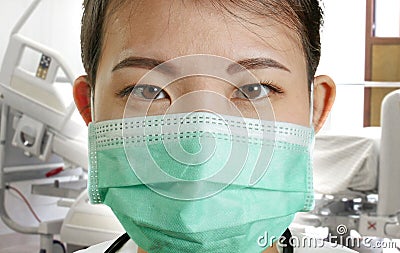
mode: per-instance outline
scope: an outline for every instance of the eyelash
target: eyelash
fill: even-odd
[[[127,86],[124,88],[116,92],[115,95],[122,98],[129,96],[135,87],[135,84],[133,84],[128,86]]]
[[[283,94],[284,92],[285,91],[273,82],[274,81],[268,80],[262,80],[264,81],[259,81],[260,86],[261,85],[264,85],[268,87],[272,92],[279,94]]]
[[[284,93],[283,89],[276,85],[273,81],[269,80],[259,81],[260,85],[262,85],[267,86],[271,91],[277,94],[282,94]],[[123,98],[130,95],[132,91],[135,87],[135,84],[133,84],[128,86],[116,92],[115,95],[119,97]],[[245,86],[244,84],[243,86]]]

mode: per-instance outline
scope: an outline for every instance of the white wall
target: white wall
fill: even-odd
[[[324,25],[321,36],[322,50],[321,61],[316,74],[326,74],[332,77],[337,85],[337,96],[336,101],[325,129],[340,130],[363,127],[363,93],[364,89],[361,85],[364,80],[365,44],[365,23],[366,5],[365,1],[355,0],[323,0],[324,5],[325,19]]]
[[[400,0],[377,0],[376,3],[376,26],[375,35],[378,37],[400,37]]]

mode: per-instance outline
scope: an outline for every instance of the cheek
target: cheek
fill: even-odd
[[[305,126],[309,126],[310,116],[310,111],[309,96],[308,92],[305,88],[304,91],[296,94],[288,94],[285,99],[280,100],[273,103],[273,107],[275,115],[275,119],[276,121],[292,123]]]
[[[99,87],[102,85],[96,85],[95,91],[94,104],[94,110],[95,122],[96,122],[113,119],[118,119],[123,117],[124,110],[125,104],[123,103],[116,103],[114,98],[113,100],[113,98],[114,94],[106,89],[107,88],[103,88]]]
[[[126,107],[124,111],[124,118],[139,117],[157,115],[161,115],[166,114],[170,105],[170,102],[168,98],[163,99],[159,99],[152,101],[146,101],[130,97],[126,102]]]

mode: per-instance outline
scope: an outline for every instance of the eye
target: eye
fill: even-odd
[[[160,87],[152,85],[135,85],[133,86],[129,86],[123,89],[116,93],[117,96],[124,97],[128,96],[132,94],[137,97],[144,99],[151,100],[155,100],[164,98],[168,98],[168,94],[163,90]]]
[[[282,93],[282,92],[279,88],[275,87],[274,88],[271,84],[261,83],[253,83],[255,84],[251,84],[245,85],[237,89],[232,97],[237,98],[244,99],[253,100],[265,97],[267,97],[272,93]]]

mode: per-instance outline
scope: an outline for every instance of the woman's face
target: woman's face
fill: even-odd
[[[269,98],[277,121],[284,121],[309,126],[309,97],[307,80],[306,63],[301,44],[295,32],[271,19],[261,18],[248,13],[239,11],[237,7],[230,9],[240,17],[244,17],[246,21],[237,18],[223,10],[219,10],[209,3],[193,3],[197,1],[169,1],[147,0],[138,5],[129,1],[108,16],[100,61],[97,74],[95,92],[95,121],[123,118],[125,108],[135,112],[139,115],[157,115],[168,113],[198,110],[213,110],[219,113],[230,114],[230,108],[235,108],[245,116],[255,118],[260,114]],[[235,86],[215,78],[196,76],[181,79],[166,86],[153,81],[139,84],[132,88],[150,69],[165,61],[178,57],[195,54],[203,54],[220,56],[242,64],[254,75],[256,81],[267,84],[261,86],[249,81],[241,81]],[[161,81],[168,74],[161,71],[158,75]],[[217,96],[207,98],[208,94],[217,94]],[[189,67],[196,68],[196,60],[193,64]],[[223,98],[216,101],[215,97]],[[134,90],[134,95],[128,96]],[[211,62],[209,68],[213,68]],[[173,106],[179,102],[179,106]],[[187,94],[198,94],[192,96]]]

